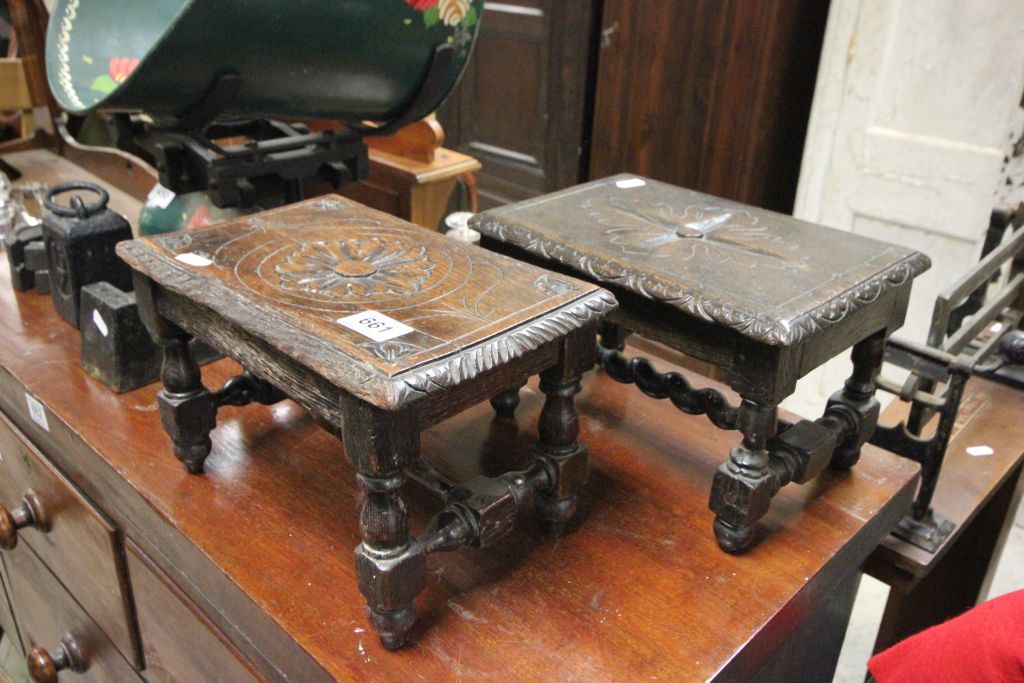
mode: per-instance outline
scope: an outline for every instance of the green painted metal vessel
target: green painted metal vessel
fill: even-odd
[[[215,83],[225,74],[241,76],[241,84],[222,112],[231,115],[337,119],[354,122],[366,120],[385,122],[399,117],[420,94],[439,46],[447,46],[443,72],[436,73],[427,108],[436,108],[455,84],[468,59],[478,28],[484,0],[57,0],[48,29],[46,62],[50,86],[60,106],[76,115],[92,111],[143,111],[159,118],[181,117],[207,99]]]

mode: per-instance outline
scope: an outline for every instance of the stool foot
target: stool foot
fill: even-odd
[[[164,356],[162,370],[163,388],[158,395],[158,404],[162,425],[172,441],[174,454],[185,465],[188,472],[194,474],[202,473],[205,461],[212,449],[210,434],[216,426],[217,405],[212,394],[202,385],[200,370],[192,354],[190,345],[191,337],[182,333],[173,337],[158,338],[157,342],[162,347]]]
[[[347,395],[342,400],[342,438],[348,458],[358,472],[357,479],[363,494],[360,515],[361,542],[355,549],[355,569],[359,587],[366,600],[371,623],[385,646],[391,649],[401,647],[407,631],[415,621],[414,599],[426,585],[426,553],[422,545],[410,537],[407,510],[399,491],[405,479],[405,468],[418,460],[419,435],[413,412],[387,412]]]
[[[538,495],[535,504],[539,523],[544,532],[552,536],[560,536],[564,534],[578,507],[579,492],[586,480],[588,455],[585,448],[581,447],[570,454],[556,457],[546,456],[549,472],[553,472],[554,484],[549,490]]]
[[[713,528],[720,547],[727,552],[741,552],[752,546],[756,523],[768,512],[772,498],[779,489],[779,479],[770,466],[770,456],[767,446],[777,427],[777,406],[763,405],[744,399],[740,405],[739,426],[744,435],[743,442],[731,450],[728,461],[718,468],[713,481],[709,507],[716,515]]]
[[[404,608],[395,610],[380,610],[367,606],[367,613],[370,621],[381,642],[387,649],[396,650],[404,646],[406,639],[406,634],[415,621],[416,613],[414,604],[410,604]]]
[[[514,388],[501,393],[491,398],[490,402],[497,416],[504,418],[514,418],[516,409],[520,403],[520,391],[523,385]]]
[[[195,474],[203,471],[204,463],[211,450],[210,432],[215,428],[217,407],[213,395],[202,385],[201,372],[190,345],[193,336],[161,315],[157,310],[156,301],[160,288],[147,277],[136,271],[133,275],[140,319],[162,351],[161,380],[163,385],[157,399],[162,425],[172,442],[175,456],[184,463],[188,472]]]
[[[204,464],[212,449],[212,441],[208,436],[203,442],[196,444],[181,444],[175,443],[173,449],[176,456],[181,462],[185,464],[187,472],[191,474],[200,474],[204,472]]]
[[[716,517],[713,528],[719,547],[724,551],[730,553],[742,553],[754,544],[756,526],[734,527],[720,518]]]

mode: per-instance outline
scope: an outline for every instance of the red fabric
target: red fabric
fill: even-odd
[[[1017,683],[1024,682],[1024,589],[985,602],[960,616],[915,635],[876,655],[869,661],[868,668],[878,683]]]

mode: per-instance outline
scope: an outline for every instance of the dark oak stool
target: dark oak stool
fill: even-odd
[[[365,495],[360,518],[362,542],[356,549],[356,574],[374,627],[387,647],[400,647],[415,617],[414,598],[426,584],[426,553],[467,545],[486,546],[510,531],[520,510],[534,506],[550,532],[560,533],[575,511],[577,495],[586,475],[586,451],[577,441],[578,423],[574,402],[582,373],[593,367],[597,320],[616,305],[608,291],[452,240],[342,198],[330,196],[224,223],[210,229],[123,242],[117,252],[134,268],[140,315],[164,352],[159,409],[176,454],[191,472],[202,472],[219,406],[277,402],[288,396],[310,411],[320,424],[341,438]],[[420,432],[473,405],[515,388],[538,372],[546,399],[531,463],[526,470],[454,485],[419,462]],[[400,488],[408,474],[440,494],[445,507],[419,538],[411,537]],[[196,336],[241,363],[246,371],[213,393],[204,387],[188,342]]]
[[[879,407],[873,393],[887,335],[903,324],[913,279],[931,265],[922,253],[636,176],[620,175],[484,212],[470,220],[486,247],[563,272],[578,275],[609,288],[621,304],[603,331],[597,359],[618,382],[634,383],[653,398],[668,398],[685,413],[706,414],[719,428],[740,430],[744,437],[715,475],[710,499],[716,537],[723,550],[740,551],[753,544],[755,527],[780,487],[790,482],[806,483],[830,464],[840,470],[853,466],[877,422]],[[620,352],[626,335],[633,331],[718,367],[743,400],[733,408],[719,391],[693,389],[679,373],[659,374],[645,358],[626,359]],[[829,399],[823,418],[791,424],[779,422],[777,405],[794,391],[797,379],[851,346],[854,371],[843,388]]]

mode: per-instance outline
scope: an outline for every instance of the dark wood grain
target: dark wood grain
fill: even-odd
[[[577,398],[581,441],[589,447],[591,474],[581,499],[578,526],[562,539],[549,539],[525,527],[488,551],[464,550],[432,558],[426,591],[416,600],[421,622],[412,631],[413,647],[389,654],[366,629],[363,597],[357,593],[348,549],[358,543],[355,478],[338,443],[292,403],[227,410],[214,436],[214,449],[204,477],[190,477],[169,457],[154,406],[157,385],[116,396],[78,370],[77,344],[42,296],[16,295],[0,281],[0,333],[7,342],[0,350],[0,407],[48,453],[262,674],[275,680],[399,680],[473,678],[561,680],[573,675],[591,680],[740,678],[752,676],[855,569],[910,506],[916,479],[915,465],[869,446],[854,472],[826,475],[804,487],[783,489],[765,520],[766,539],[745,557],[723,555],[708,532],[713,515],[705,508],[710,477],[734,437],[599,375],[587,377]],[[494,419],[491,407],[483,404],[424,433],[421,456],[460,481],[524,464],[534,441],[541,396],[532,384],[524,391],[516,423]],[[436,505],[433,498],[411,483],[405,488],[411,528],[420,530]],[[32,423],[23,396],[27,390],[48,405],[49,433]],[[238,372],[237,365],[223,360],[203,369],[213,385]]]
[[[220,224],[210,229],[122,243],[117,252],[135,268],[162,287],[214,312],[213,327],[221,320],[248,335],[234,356],[245,363],[242,351],[262,345],[276,355],[300,365],[341,389],[380,407],[393,409],[463,382],[552,341],[614,307],[611,297],[594,285],[553,275],[539,269],[447,238],[337,196],[330,196]],[[369,311],[379,311],[413,328],[394,340],[377,341],[337,323],[340,318]],[[189,254],[206,257],[211,265],[188,265],[176,257]],[[179,316],[173,322],[186,326],[189,316]]]
[[[45,64],[45,39],[48,13],[42,0],[12,0],[9,4],[11,22],[17,35],[18,43],[18,56],[21,60],[25,72],[30,95],[35,108],[32,113],[36,119],[35,125],[43,135],[42,139],[48,147],[59,147],[60,141],[54,134],[55,130],[53,117],[60,111],[48,86]]]
[[[609,323],[669,345],[697,360],[714,363],[743,399],[733,428],[743,432],[743,442],[730,451],[728,462],[716,472],[709,505],[717,514],[714,530],[724,551],[740,552],[754,541],[754,525],[767,510],[776,491],[792,481],[804,483],[827,465],[842,471],[856,463],[862,445],[873,432],[880,406],[872,395],[886,335],[903,324],[912,280],[930,266],[929,258],[919,252],[808,223],[784,215],[630,174],[622,174],[474,215],[471,225],[481,232],[486,247],[589,280],[613,290],[620,304]],[[853,346],[854,375],[828,403],[825,416],[783,434],[775,410],[804,374]]]
[[[38,646],[54,657],[62,638],[69,634],[81,647],[87,670],[79,673],[60,674],[61,679],[101,683],[116,681],[132,682],[141,680],[130,664],[122,656],[98,626],[63,587],[31,549],[23,548],[5,558],[8,565],[14,597],[15,615],[24,638],[26,649]]]
[[[136,602],[145,652],[146,667],[142,676],[148,681],[174,683],[190,681],[227,681],[234,683],[260,680],[233,648],[225,642],[214,627],[168,579],[130,542],[127,548],[128,564],[136,591]]]
[[[487,236],[573,270],[581,277],[611,285],[680,310],[694,318],[722,325],[764,344],[785,346],[800,343],[844,321],[847,315],[874,302],[883,292],[910,286],[912,279],[929,268],[930,260],[920,252],[675,186],[626,173],[477,214],[471,224]]]
[[[603,7],[590,178],[628,171],[786,213],[792,209],[829,3],[821,0],[644,0],[606,0]]]
[[[415,598],[425,585],[427,553],[490,545],[509,532],[537,493],[538,509],[551,530],[559,533],[575,512],[578,493],[586,474],[586,453],[575,439],[578,430],[573,401],[582,373],[593,367],[596,321],[615,304],[606,291],[447,239],[334,195],[251,216],[200,232],[120,243],[118,252],[133,266],[140,317],[164,352],[158,408],[175,454],[191,473],[201,473],[212,446],[210,436],[220,406],[250,404],[250,398],[224,402],[225,389],[212,393],[201,384],[200,370],[189,349],[193,335],[244,365],[248,383],[261,382],[269,388],[258,402],[272,405],[291,395],[342,438],[361,485],[360,543],[354,551],[358,586],[367,601],[369,622],[389,649],[401,648],[415,619]],[[540,371],[547,404],[542,415],[537,460],[526,473],[481,479],[463,489],[442,488],[443,506],[422,537],[410,532],[407,509],[400,491],[408,470],[419,463],[420,430],[465,408],[525,382]],[[353,331],[350,323],[362,319],[372,325]],[[388,337],[373,338],[376,331],[393,331]]]
[[[12,603],[10,597],[9,581],[2,558],[0,558],[0,593],[0,629],[5,639],[8,638],[15,651],[23,654],[24,650],[20,636],[12,610]]]
[[[486,7],[473,56],[461,81],[438,115],[446,131],[449,145],[480,160],[484,167],[477,175],[481,204],[487,208],[576,184],[583,177],[589,144],[590,99],[597,22],[600,10],[600,0],[519,0]]]
[[[137,635],[124,562],[121,536],[116,528],[62,475],[38,452],[4,416],[0,415],[0,450],[4,455],[0,468],[0,503],[9,510],[17,506],[28,491],[34,492],[46,513],[49,528],[45,530],[29,527],[19,530],[19,546],[7,553],[18,553],[22,544],[32,547],[71,592],[75,593],[83,606],[127,659],[141,664]]]

